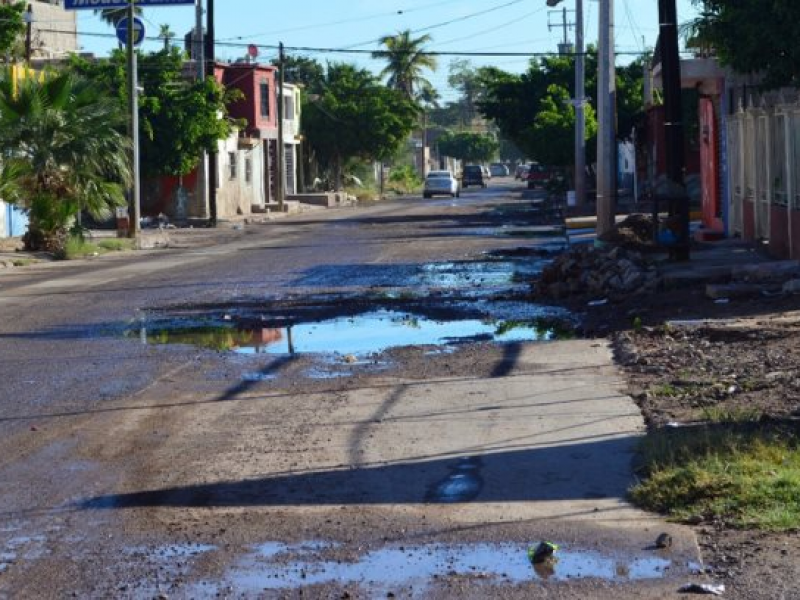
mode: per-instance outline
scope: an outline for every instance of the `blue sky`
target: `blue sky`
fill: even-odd
[[[278,53],[273,47],[282,41],[288,48],[301,47],[367,50],[376,49],[376,38],[407,29],[432,35],[431,50],[446,52],[554,52],[563,36],[561,7],[573,11],[575,4],[573,0],[565,0],[556,10],[546,6],[546,0],[298,0],[280,3],[268,0],[216,0],[217,56],[223,59],[234,59],[245,56],[248,43],[259,46],[259,60],[268,61]],[[616,41],[619,63],[629,62],[635,53],[654,46],[658,31],[657,0],[615,0]],[[194,25],[195,9],[189,5],[159,8],[144,8],[144,18],[149,35],[156,35],[161,24],[169,24],[180,40]],[[524,57],[500,56],[496,57],[468,57],[474,65],[491,64],[508,71],[517,72],[525,69],[528,60]],[[381,66],[366,55],[300,51],[323,62],[327,60],[356,62],[377,72]],[[88,11],[78,11],[78,33],[114,33]],[[454,57],[441,56],[438,71],[428,76],[446,100],[454,96],[447,89],[447,67]],[[79,39],[83,50],[103,55],[116,45],[116,40],[84,35]],[[596,42],[598,3],[594,0],[584,0],[587,42]],[[690,0],[677,0],[679,21],[687,21],[696,14]],[[156,50],[160,43],[147,41],[144,50]],[[575,20],[571,12],[568,20]]]

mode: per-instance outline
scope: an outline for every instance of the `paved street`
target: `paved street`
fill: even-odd
[[[321,211],[213,231],[169,233],[171,248],[64,263],[43,264],[0,272],[0,546],[0,598],[39,597],[297,598],[661,598],[673,596],[700,565],[693,533],[632,508],[623,497],[632,480],[633,451],[645,428],[636,405],[619,391],[623,385],[604,341],[572,339],[554,324],[577,317],[524,301],[528,281],[564,237],[546,227],[514,182],[505,178],[486,189],[466,190],[458,200],[407,198],[369,206]],[[531,565],[527,550],[545,539],[559,545],[556,562]],[[663,531],[671,534],[671,547],[657,550],[653,543]]]

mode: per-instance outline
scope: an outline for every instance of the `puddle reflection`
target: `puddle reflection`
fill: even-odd
[[[557,560],[534,566],[527,557],[527,546],[523,544],[465,544],[455,545],[433,544],[413,547],[391,546],[364,553],[356,562],[334,558],[336,546],[319,543],[291,546],[280,544],[266,544],[257,548],[254,554],[247,557],[229,572],[225,579],[238,590],[292,589],[315,584],[360,584],[371,592],[384,594],[402,587],[422,594],[437,578],[459,576],[515,583],[543,580],[561,581],[573,579],[593,578],[616,582],[663,578],[672,561],[658,557],[619,557],[579,551],[560,551]]]
[[[550,322],[531,320],[486,320],[474,319],[452,320],[435,320],[411,313],[388,310],[380,310],[356,316],[336,318],[317,322],[301,323],[277,328],[236,322],[227,316],[220,321],[142,321],[137,329],[126,332],[127,337],[137,337],[142,343],[151,344],[189,345],[222,352],[228,351],[243,354],[272,354],[329,353],[363,356],[402,346],[425,345],[447,346],[474,341],[512,342],[519,341],[545,341],[565,337],[569,334],[558,329]]]

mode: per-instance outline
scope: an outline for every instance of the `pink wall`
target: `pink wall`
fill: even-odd
[[[252,135],[254,131],[277,130],[277,113],[275,79],[275,69],[269,66],[246,64],[232,64],[221,67],[218,80],[230,89],[239,89],[245,97],[229,106],[231,116],[238,119],[245,119],[247,123],[246,131]],[[269,87],[269,116],[265,118],[261,114],[261,82],[266,82]]]

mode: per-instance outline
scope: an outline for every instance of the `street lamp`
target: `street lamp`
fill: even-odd
[[[573,101],[575,108],[575,178],[574,183],[576,204],[583,205],[586,200],[586,174],[585,113],[585,66],[584,45],[583,0],[576,0],[576,19],[575,26],[576,30],[575,61],[575,97]],[[554,7],[563,0],[547,0],[547,6]]]

